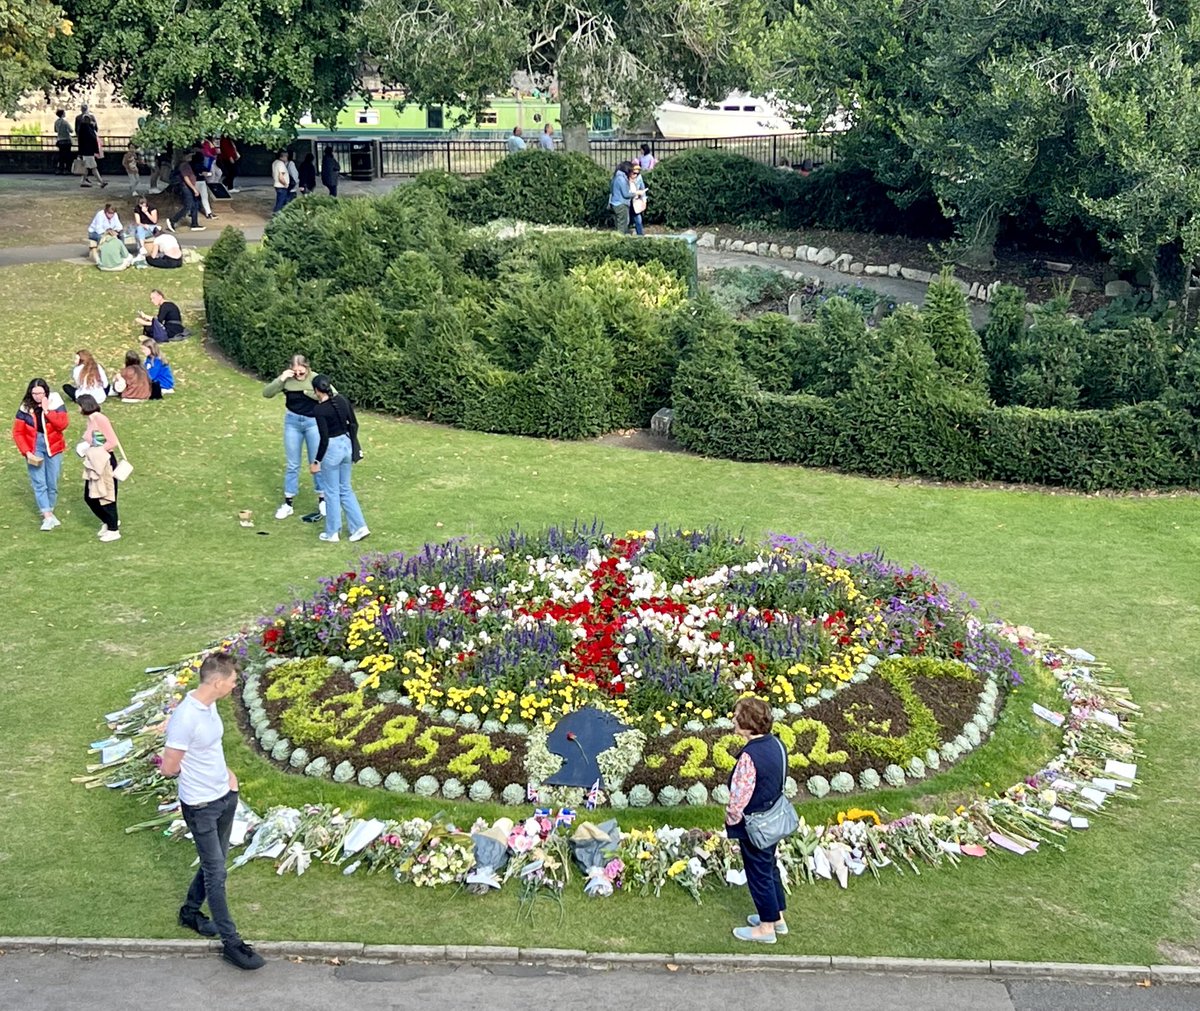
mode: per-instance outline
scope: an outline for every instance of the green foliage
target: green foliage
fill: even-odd
[[[1015,349],[1025,341],[1026,323],[1025,316],[1026,294],[1023,289],[1010,285],[1001,285],[989,302],[988,321],[982,336],[982,344],[988,365],[988,385],[993,400],[1001,406],[1012,402],[1012,383],[1016,368]]]
[[[1134,404],[1161,399],[1168,385],[1168,364],[1175,350],[1168,332],[1147,317],[1132,320],[1127,329],[1109,330],[1088,334],[1084,347],[1081,371],[1081,394],[1084,407],[1104,409],[1123,404]]]
[[[1013,371],[1011,385],[1011,399],[1013,403],[1031,407],[1072,409],[1079,405],[1082,360],[1079,349],[1085,333],[1081,322],[1068,316],[1066,298],[1060,297],[1037,309],[1033,325],[1026,330],[1021,340],[1013,349]]]
[[[89,80],[103,73],[129,105],[149,112],[149,133],[157,140],[173,139],[177,145],[194,144],[199,137],[229,128],[239,139],[262,140],[290,132],[304,114],[319,122],[331,123],[359,82],[361,37],[356,20],[361,4],[356,0],[333,4],[301,4],[269,8],[246,0],[197,0],[182,6],[160,0],[66,0],[63,6],[74,23],[74,34],[60,47],[62,66]]]
[[[719,268],[713,271],[708,286],[716,303],[735,315],[768,300],[775,300],[787,298],[794,286],[780,271],[768,268],[753,266],[749,267]]]
[[[66,19],[62,7],[47,0],[6,0],[0,7],[0,111],[6,115],[14,115],[23,96],[32,90],[49,87],[62,73],[64,50],[60,42],[69,41],[75,27]]]
[[[784,173],[740,155],[723,151],[695,148],[664,158],[646,177],[650,198],[647,214],[650,221],[664,223],[671,227],[682,228],[747,219],[769,219],[782,209]]]
[[[806,388],[812,383],[818,369],[822,346],[816,325],[799,323],[782,314],[767,313],[739,323],[737,328],[739,357],[760,388],[771,393],[785,394]]]
[[[463,218],[480,224],[498,218],[512,218],[543,224],[597,226],[607,219],[609,175],[590,158],[582,154],[550,153],[535,148],[504,157],[484,174],[468,183],[461,195]]]
[[[206,272],[212,272],[219,275],[224,273],[231,265],[245,254],[247,246],[243,233],[238,229],[227,226],[218,239],[207,251],[204,256],[204,267]]]
[[[926,326],[926,334],[939,364],[945,369],[949,382],[971,392],[982,395],[986,391],[987,369],[979,336],[972,327],[965,295],[949,271],[944,271],[928,288],[922,316]]]
[[[871,168],[851,155],[847,158],[839,151],[839,160],[822,167],[808,176],[792,173],[780,173],[783,198],[782,220],[786,227],[797,229],[814,228],[938,238],[947,237],[952,227],[930,194],[918,195],[899,205],[891,188],[883,184]]]

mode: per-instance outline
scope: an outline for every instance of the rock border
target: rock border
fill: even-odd
[[[255,949],[266,957],[377,963],[434,963],[457,964],[496,963],[608,969],[624,967],[685,967],[702,973],[751,970],[859,972],[993,977],[999,979],[1050,979],[1080,983],[1136,983],[1200,985],[1200,967],[1168,964],[1152,965],[937,959],[876,956],[689,953],[592,952],[568,948],[465,945],[383,945],[336,941],[255,941]],[[218,953],[220,942],[195,939],[84,938],[0,936],[0,955],[7,952],[68,954],[78,957],[154,957],[173,955],[197,957]]]
[[[769,241],[749,241],[718,236],[713,231],[703,231],[695,241],[696,248],[761,256],[811,264],[853,276],[897,278],[927,285],[938,277],[938,273],[905,266],[897,262],[878,264],[864,262],[849,252],[840,253],[831,247],[795,246]],[[968,299],[983,303],[990,302],[1003,281],[971,282],[953,278]],[[1130,282],[1119,279],[1105,282],[1104,295],[1110,298],[1131,295],[1135,289]],[[1087,293],[1095,291],[1095,283],[1090,277],[1076,276],[1076,292]],[[1046,261],[1047,269],[1065,274],[1070,272],[1072,265]]]

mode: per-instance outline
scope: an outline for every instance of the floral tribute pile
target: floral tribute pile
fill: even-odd
[[[542,806],[515,822],[379,821],[325,806],[269,809],[261,820],[245,809],[236,834],[251,841],[237,863],[263,856],[301,874],[313,860],[343,865],[345,873],[384,871],[416,885],[463,883],[482,892],[516,880],[524,899],[558,898],[575,872],[592,896],[623,889],[654,895],[672,881],[697,898],[711,884],[743,881],[736,845],[718,831],[659,828],[623,832],[614,821],[581,821],[577,808],[723,803],[737,748],[728,714],[741,694],[768,698],[791,757],[787,793],[800,797],[904,785],[955,761],[985,740],[1007,690],[1037,663],[1054,672],[1067,713],[1034,706],[1037,715],[1064,729],[1062,754],[1022,783],[944,814],[910,814],[891,821],[850,806],[829,825],[803,826],[778,849],[785,881],[832,879],[982,856],[997,848],[1020,854],[1060,842],[1116,795],[1128,796],[1136,776],[1135,706],[1090,653],[1054,648],[1031,630],[983,620],[968,602],[917,569],[901,569],[875,554],[852,556],[777,535],[763,545],[715,532],[633,532],[619,538],[579,526],[481,547],[454,542],[427,546],[416,556],[374,556],[249,631],[215,646],[240,652],[248,675],[239,699],[246,726],[273,761],[305,775],[431,797]],[[193,682],[203,654],[153,673],[124,709],[104,716],[111,735],[91,746],[100,758],[79,781],[157,800],[159,816],[135,827],[184,832],[172,793],[153,761],[170,711]],[[562,715],[587,704],[611,711],[629,728],[599,760],[605,782],[587,793],[542,786],[562,761],[547,749],[547,732]]]

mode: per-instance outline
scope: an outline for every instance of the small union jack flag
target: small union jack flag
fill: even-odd
[[[598,778],[588,791],[586,801],[586,809],[591,810],[596,808],[598,802],[600,789],[600,780]]]
[[[568,808],[561,808],[555,819],[555,827],[564,826],[562,827],[570,826],[575,819],[576,815],[575,810]]]
[[[538,796],[538,787],[533,783],[529,783],[527,787],[527,801],[536,801]]]

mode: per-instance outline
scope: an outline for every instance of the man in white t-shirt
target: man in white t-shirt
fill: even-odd
[[[160,768],[163,776],[179,778],[178,794],[184,819],[193,837],[201,863],[179,912],[179,923],[205,936],[220,936],[223,944],[222,957],[241,969],[257,969],[264,964],[263,958],[241,939],[229,911],[225,893],[226,866],[232,826],[238,802],[237,776],[226,765],[222,746],[223,724],[215,703],[235,690],[239,673],[236,661],[227,653],[214,653],[205,658],[199,670],[199,686],[182,699],[169,718]],[[206,898],[212,915],[211,920],[200,911]]]

